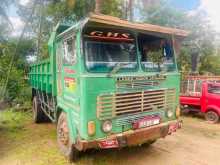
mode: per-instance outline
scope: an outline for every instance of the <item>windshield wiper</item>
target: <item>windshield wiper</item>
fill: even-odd
[[[112,75],[116,73],[124,66],[126,66],[130,64],[131,63],[124,63],[118,62],[113,68],[110,72],[111,73],[108,73],[107,77],[112,77]]]

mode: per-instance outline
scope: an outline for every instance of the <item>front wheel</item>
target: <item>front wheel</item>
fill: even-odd
[[[218,113],[217,113],[214,111],[208,111],[207,113],[206,111],[205,117],[208,122],[213,124],[218,122],[219,121],[219,117]]]
[[[75,145],[71,143],[70,137],[69,130],[68,126],[66,113],[62,112],[61,113],[58,120],[57,127],[57,139],[59,148],[62,153],[66,156],[68,160],[72,162],[77,160],[79,156],[79,151],[73,146]]]

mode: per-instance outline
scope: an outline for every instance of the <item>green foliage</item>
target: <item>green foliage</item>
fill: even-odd
[[[27,56],[31,55],[33,52],[33,44],[32,40],[27,40],[25,39],[21,41],[15,54],[15,47],[16,40],[11,39],[11,41],[0,43],[0,73],[1,71],[0,78],[0,100],[3,97],[4,100],[9,102],[14,101],[18,103],[23,103],[31,97],[30,93],[28,89],[29,88],[27,82],[26,77],[28,70]],[[8,83],[6,87],[6,84],[8,78]],[[10,70],[10,74],[8,76],[8,74]]]
[[[4,128],[8,131],[13,133],[17,133],[17,131],[18,131],[22,128],[23,128],[26,121],[26,120],[30,118],[30,114],[27,112],[18,112],[14,110],[16,109],[11,108],[9,109],[8,109],[2,112],[0,112],[1,113],[0,118],[0,125],[1,129],[5,130],[4,129]],[[9,129],[11,130],[8,130]]]
[[[163,55],[162,50],[158,51],[152,51],[148,52],[148,55],[147,55],[149,59],[149,61],[153,61],[152,62],[157,64],[160,71],[160,65],[163,61]]]
[[[184,47],[181,49],[181,54],[179,55],[177,59],[178,69],[183,72],[186,73],[190,73],[191,69],[191,61],[190,50],[188,48]]]
[[[121,18],[122,18],[123,14],[125,11],[122,10],[123,0],[104,0],[103,3],[102,10],[101,10],[103,14],[105,14],[118,17]]]
[[[211,55],[205,55],[200,58],[200,62],[201,60],[200,64],[199,69],[200,74],[206,74],[211,73],[217,75],[219,75],[220,73],[220,60],[219,55],[215,55],[209,54]]]
[[[160,5],[151,6],[151,7],[143,9],[141,13],[144,21],[145,22],[158,25],[173,27],[183,28],[186,20],[185,14],[184,13],[177,10],[176,9],[169,6],[165,7],[161,6],[164,4],[160,4]]]
[[[64,19],[71,19],[74,21],[76,21],[88,15],[89,13],[94,11],[95,5],[95,0],[70,0],[60,1],[58,0],[58,1],[51,3],[50,2],[46,8],[45,8],[47,12],[47,16],[51,17],[55,25],[56,24],[61,20]],[[123,0],[106,0],[102,2],[101,13],[118,17],[122,17],[123,11],[121,8],[123,3]]]

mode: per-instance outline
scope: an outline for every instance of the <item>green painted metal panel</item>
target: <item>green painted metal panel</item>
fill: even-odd
[[[52,93],[52,83],[51,79],[52,73],[50,65],[50,60],[48,59],[45,60],[40,62],[32,65],[31,68],[31,72],[29,74],[30,79],[30,83],[33,88],[38,89],[47,93]]]
[[[91,73],[86,70],[85,65],[85,57],[82,48],[82,33],[81,24],[77,24],[68,29],[63,33],[58,32],[59,26],[55,28],[51,35],[48,46],[50,57],[47,59],[31,66],[30,79],[31,86],[36,89],[41,90],[56,96],[57,106],[58,107],[66,112],[68,116],[68,124],[71,129],[71,138],[73,143],[78,135],[81,139],[92,140],[108,136],[108,134],[104,133],[101,128],[102,122],[104,122],[97,117],[97,97],[104,94],[124,93],[147,90],[153,90],[175,88],[176,92],[175,105],[172,109],[174,113],[178,103],[180,76],[178,72],[176,71],[164,73],[156,72],[147,72],[142,69],[140,62],[140,55],[139,50],[137,50],[138,58],[138,69],[131,72],[118,72],[110,77],[105,73]],[[158,80],[158,85],[152,86],[147,86],[141,89],[117,89],[117,78],[124,77],[142,77],[155,76],[159,74],[167,77],[163,80]],[[121,116],[115,116],[111,118],[113,125],[113,129],[111,133],[119,133],[131,129],[131,123],[124,126],[120,125],[121,122],[125,122],[135,116],[138,117],[145,115],[159,114],[161,117],[163,122],[176,119],[175,115],[171,118],[167,118],[163,109],[156,109],[155,111],[143,112],[135,114],[129,114]],[[61,47],[58,46],[63,43],[65,39],[72,35],[74,36],[76,45],[75,49],[76,55],[76,62],[72,65],[67,65],[63,64],[63,59],[64,53]],[[94,136],[89,136],[88,134],[87,125],[88,121],[94,121],[96,125],[96,132]]]

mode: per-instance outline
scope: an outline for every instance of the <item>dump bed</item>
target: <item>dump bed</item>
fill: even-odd
[[[192,96],[180,96],[180,104],[183,105],[187,105],[200,106],[201,102],[200,104],[200,97]]]
[[[30,69],[29,78],[30,83],[32,87],[32,88],[40,90],[45,92],[49,94],[52,93],[52,74],[50,60],[49,58],[45,60],[35,64],[31,65]]]
[[[202,96],[202,84],[205,82],[210,82],[215,83],[219,81],[220,81],[220,77],[218,76],[186,76],[184,80],[181,81],[181,91],[179,100],[181,105],[187,105],[200,106],[201,102],[200,100]]]

